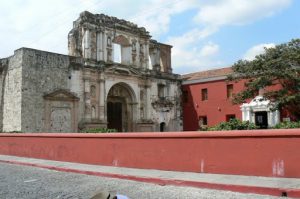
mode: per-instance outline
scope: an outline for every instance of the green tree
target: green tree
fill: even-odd
[[[294,39],[287,43],[277,45],[273,48],[265,48],[265,53],[257,56],[252,61],[240,60],[233,65],[233,74],[229,75],[229,80],[239,81],[243,79],[246,80],[245,86],[245,90],[235,95],[232,101],[237,104],[244,102],[246,99],[250,99],[256,96],[259,89],[265,89],[264,96],[272,101],[276,101],[276,105],[275,109],[281,110],[283,108],[287,110],[298,120],[300,119],[300,39]],[[275,85],[281,86],[278,90],[267,89]]]

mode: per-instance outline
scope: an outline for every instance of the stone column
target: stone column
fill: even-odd
[[[275,110],[274,115],[274,125],[278,124],[279,122],[280,124],[280,111],[279,110]]]
[[[103,33],[101,32],[97,32],[97,61],[103,60]]]
[[[107,48],[106,50],[107,46],[107,36],[104,32],[102,35],[102,39],[103,43],[102,41],[103,56],[103,60],[106,61],[107,61]]]
[[[78,132],[78,109],[79,105],[78,101],[74,101],[72,105],[73,105],[72,115],[73,121],[72,120],[73,130],[74,132]]]
[[[103,73],[101,73],[100,76],[99,80],[100,86],[99,104],[99,118],[101,121],[105,121],[105,94],[106,96],[105,87],[105,82]]]
[[[148,41],[145,45],[145,68],[148,69],[149,67],[149,43]]]
[[[251,123],[251,119],[250,110],[251,110],[250,107],[249,107],[245,104],[244,103],[241,107],[242,115],[242,121],[250,121]]]
[[[86,72],[85,70],[83,78],[84,82],[84,95],[85,109],[84,114],[85,120],[88,120],[88,122],[91,118],[91,108],[90,91],[90,80],[89,78],[90,74],[87,70]]]
[[[242,105],[241,108],[242,109],[240,109],[242,113],[242,121],[246,121],[246,120],[245,117],[246,119],[245,113],[246,115],[245,110],[245,109]]]
[[[139,44],[137,49],[138,51],[137,50],[138,54],[137,52],[138,56],[138,63],[141,68],[144,68],[144,55],[145,57],[144,48],[145,44],[141,41],[139,41]]]
[[[91,39],[90,30],[88,29],[86,29],[84,35],[84,58],[90,59],[91,57]]]
[[[273,127],[274,125],[273,126],[274,121],[273,123],[274,119],[273,116],[273,112],[271,111],[267,111],[267,117],[268,127]]]
[[[255,123],[255,112],[251,111],[250,107],[249,109],[248,107],[248,114],[249,122],[256,124]]]
[[[268,124],[271,128],[272,127],[279,123],[280,121],[280,115],[278,110],[274,110],[276,111],[269,111],[268,114]]]
[[[145,102],[145,119],[150,120],[151,118],[152,107],[151,102],[151,92],[150,87],[151,89],[151,84],[152,83],[148,82],[145,88],[145,97],[146,95],[145,99],[146,97]]]

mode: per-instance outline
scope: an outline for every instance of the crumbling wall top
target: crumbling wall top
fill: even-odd
[[[74,28],[79,27],[77,26],[91,24],[96,26],[97,27],[105,27],[109,28],[123,31],[128,32],[142,36],[147,37],[151,37],[148,31],[143,27],[139,27],[135,24],[131,22],[127,21],[123,19],[118,19],[118,18],[102,14],[93,14],[87,11],[85,11],[81,13],[79,18],[74,22]]]

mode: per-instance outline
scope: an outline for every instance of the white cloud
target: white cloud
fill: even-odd
[[[215,26],[219,27],[225,25],[243,25],[257,20],[266,17],[270,16],[283,9],[290,5],[292,1],[290,0],[250,0],[252,1],[246,0],[220,0],[206,5],[201,7],[198,13],[194,19],[197,23],[204,24],[211,26]]]
[[[248,60],[250,61],[255,59],[255,55],[256,57],[257,55],[265,53],[265,48],[274,48],[275,46],[275,44],[273,43],[269,43],[267,44],[259,44],[252,47],[244,54],[243,59]]]
[[[135,22],[140,26],[144,26],[156,40],[161,36],[171,34],[170,25],[174,16],[185,13],[196,13],[194,17],[194,23],[190,23],[190,28],[180,35],[172,34],[172,37],[168,37],[166,41],[161,41],[173,45],[173,58],[172,62],[174,68],[180,70],[180,67],[195,69],[198,67],[213,67],[223,63],[215,57],[220,52],[220,48],[217,44],[207,41],[209,36],[215,33],[224,26],[231,25],[244,25],[275,14],[290,5],[292,0],[199,0],[144,0],[142,1],[132,0],[45,0],[41,1],[35,0],[13,0],[9,1],[0,1],[1,12],[0,15],[0,28],[1,34],[0,41],[1,45],[0,52],[0,57],[5,57],[13,54],[13,50],[17,49],[24,46],[50,51],[67,54],[67,34],[71,30],[73,21],[77,19],[80,12],[87,10],[96,13],[103,13]]]
[[[46,1],[28,0],[24,1],[20,0],[15,0],[13,1],[1,1],[0,6],[4,12],[0,12],[0,16],[1,28],[0,26],[1,35],[0,42],[2,47],[0,50],[0,57],[5,57],[13,54],[13,50],[23,47],[28,47],[61,53],[67,53],[67,35],[72,27],[72,22],[77,18],[82,9],[88,8],[85,5],[81,4],[79,0],[67,0],[63,1],[57,0],[44,0]],[[74,3],[79,6],[74,7]]]
[[[205,41],[211,35],[215,33],[224,26],[233,25],[245,25],[266,17],[271,16],[287,7],[291,4],[292,0],[216,0],[214,1],[208,1],[202,2],[197,14],[194,18],[194,22],[196,23],[196,27],[179,36],[169,38],[167,41],[173,45],[173,66],[177,71],[182,67],[186,68],[189,67],[191,71],[199,67],[206,67],[206,69],[214,68],[223,63],[215,57],[219,51],[219,46],[218,48],[211,46],[204,46],[200,52],[199,47],[194,47],[202,44],[201,41]],[[204,55],[204,53],[201,54],[205,48],[205,53],[212,52],[211,54]],[[193,50],[196,48],[197,51]]]
[[[218,45],[213,43],[210,43],[206,45],[201,49],[200,54],[203,57],[211,56],[214,55],[219,52],[219,47]]]
[[[174,14],[181,13],[197,4],[197,0],[188,0],[184,1],[176,0],[165,1],[161,0],[146,0],[142,1],[130,0],[66,0],[62,1],[58,0],[45,0],[41,1],[35,0],[14,0],[10,1],[0,1],[0,6],[2,10],[0,14],[1,34],[0,41],[2,48],[0,48],[0,57],[5,57],[13,54],[13,50],[17,49],[23,46],[61,53],[67,54],[67,33],[71,30],[73,21],[77,19],[80,12],[87,10],[96,13],[103,13],[128,20],[132,20],[140,26],[145,26],[151,34],[158,37],[160,34],[168,32],[171,18]]]
[[[150,2],[143,4],[145,5],[141,7],[141,11],[129,19],[141,26],[144,26],[153,36],[157,37],[161,34],[165,33],[169,31],[169,26],[171,19],[172,16],[186,11],[188,10],[199,6],[199,2],[196,0],[187,0],[183,1],[179,0],[171,0],[167,1],[163,0],[151,0]]]
[[[196,42],[198,37],[204,36],[207,34],[195,29],[194,31],[189,32],[181,37],[177,37],[169,38],[168,43],[174,44],[172,51],[172,60],[174,71],[177,73],[183,73],[195,71],[204,70],[208,67],[215,67],[221,65],[220,61],[213,59],[219,52],[219,45],[211,42],[206,43],[205,45],[201,47],[198,45],[194,45],[194,42]]]

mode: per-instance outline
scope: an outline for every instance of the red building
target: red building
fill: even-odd
[[[233,105],[231,101],[232,95],[233,93],[237,93],[243,89],[244,82],[227,82],[227,75],[232,72],[231,68],[224,68],[199,72],[183,75],[182,92],[183,90],[183,130],[199,130],[199,120],[202,120],[204,125],[212,126],[224,121],[227,121],[231,118],[237,118],[242,120],[242,114],[241,110],[240,105]]]
[[[284,110],[280,112],[271,108],[275,104],[264,98],[260,95],[263,90],[261,90],[259,95],[243,104],[234,105],[232,102],[232,95],[244,90],[245,81],[232,82],[227,80],[227,76],[232,72],[231,66],[227,68],[224,68],[199,72],[183,75],[182,89],[183,115],[183,130],[188,131],[199,130],[199,123],[209,126],[213,126],[221,122],[228,121],[232,118],[236,118],[245,121],[249,121],[263,128],[271,127],[283,120],[291,120],[288,112]],[[266,89],[269,90],[280,89],[279,84]]]

